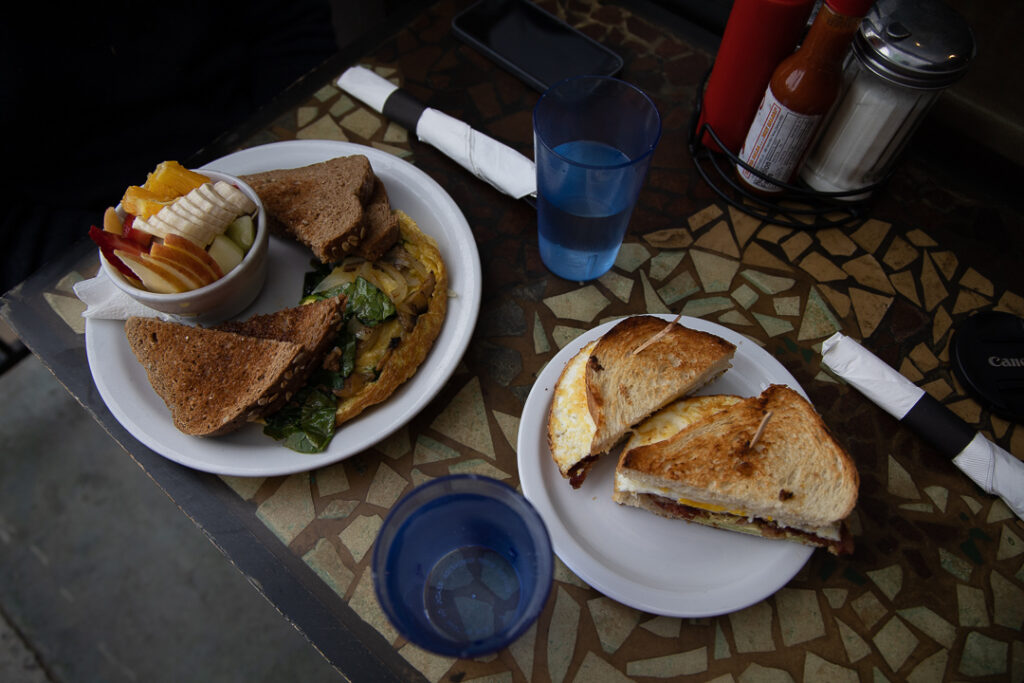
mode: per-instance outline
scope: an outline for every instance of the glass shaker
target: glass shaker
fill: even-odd
[[[846,192],[866,188],[884,179],[913,132],[942,91],[961,78],[975,54],[974,35],[961,16],[938,0],[878,0],[862,22],[845,65],[842,89],[800,171],[800,178],[813,189],[826,192]],[[870,192],[844,198],[854,200],[866,198]]]

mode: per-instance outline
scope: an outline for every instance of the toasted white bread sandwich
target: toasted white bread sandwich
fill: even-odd
[[[597,456],[610,450],[638,423],[670,402],[692,393],[730,368],[735,346],[717,336],[652,316],[636,316],[623,319],[599,339],[586,345],[568,362],[556,384],[547,424],[549,450],[561,473],[575,489],[581,485]]]
[[[780,538],[824,548],[835,554],[852,552],[852,539],[844,523],[857,501],[859,475],[849,455],[833,437],[813,407],[796,391],[781,385],[771,385],[758,397],[706,396],[684,399],[670,405],[638,429],[621,453],[615,476],[614,500],[620,504],[638,507],[662,516],[770,538]]]

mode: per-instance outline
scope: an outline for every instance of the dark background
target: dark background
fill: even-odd
[[[403,11],[422,0],[327,0],[199,2],[184,0],[171,6],[128,2],[41,4],[7,11],[0,25],[0,121],[4,152],[0,199],[0,294],[17,284],[99,221],[104,208],[117,202],[128,184],[141,184],[157,162],[170,159],[184,161],[221,134],[252,117],[289,86],[353,42],[384,33]],[[979,53],[966,77],[943,95],[918,138],[929,155],[956,154],[955,167],[973,163],[975,149],[987,152],[983,168],[997,183],[1018,175],[1024,160],[1024,93],[1012,84],[1024,66],[1013,32],[1024,19],[1024,3],[1014,0],[985,3],[949,0],[974,29]],[[732,0],[642,0],[621,3],[684,17],[714,41],[724,28]],[[560,6],[572,5],[571,0],[557,0]]]
[[[0,110],[5,141],[5,173],[0,248],[4,260],[0,291],[6,291],[89,229],[105,207],[116,203],[127,185],[144,183],[147,172],[164,159],[184,160],[205,143],[252,114],[301,75],[335,52],[336,44],[328,1],[175,3],[172,8],[158,3],[74,3],[19,11],[20,20],[5,20],[0,28],[2,79]]]
[[[296,81],[366,33],[383,30],[379,25],[406,3],[401,0],[368,3],[356,0],[322,0],[185,2],[171,4],[122,2],[37,4],[10,12],[0,24],[0,128],[3,132],[4,160],[0,199],[0,292],[7,291],[86,233],[89,225],[100,221],[103,209],[118,202],[128,184],[141,184],[159,161],[185,161],[215,138],[253,116]]]

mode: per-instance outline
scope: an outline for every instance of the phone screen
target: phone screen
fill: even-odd
[[[453,28],[460,37],[495,59],[503,66],[540,91],[567,77],[577,75],[614,75],[622,66],[622,59],[609,49],[527,0],[481,0],[453,19]]]

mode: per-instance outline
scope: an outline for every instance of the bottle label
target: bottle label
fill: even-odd
[[[769,87],[751,125],[739,156],[742,161],[766,175],[783,182],[788,182],[801,159],[822,116],[800,114],[782,105],[776,98]],[[780,187],[764,180],[738,165],[737,172],[750,185],[764,191],[782,191]]]

